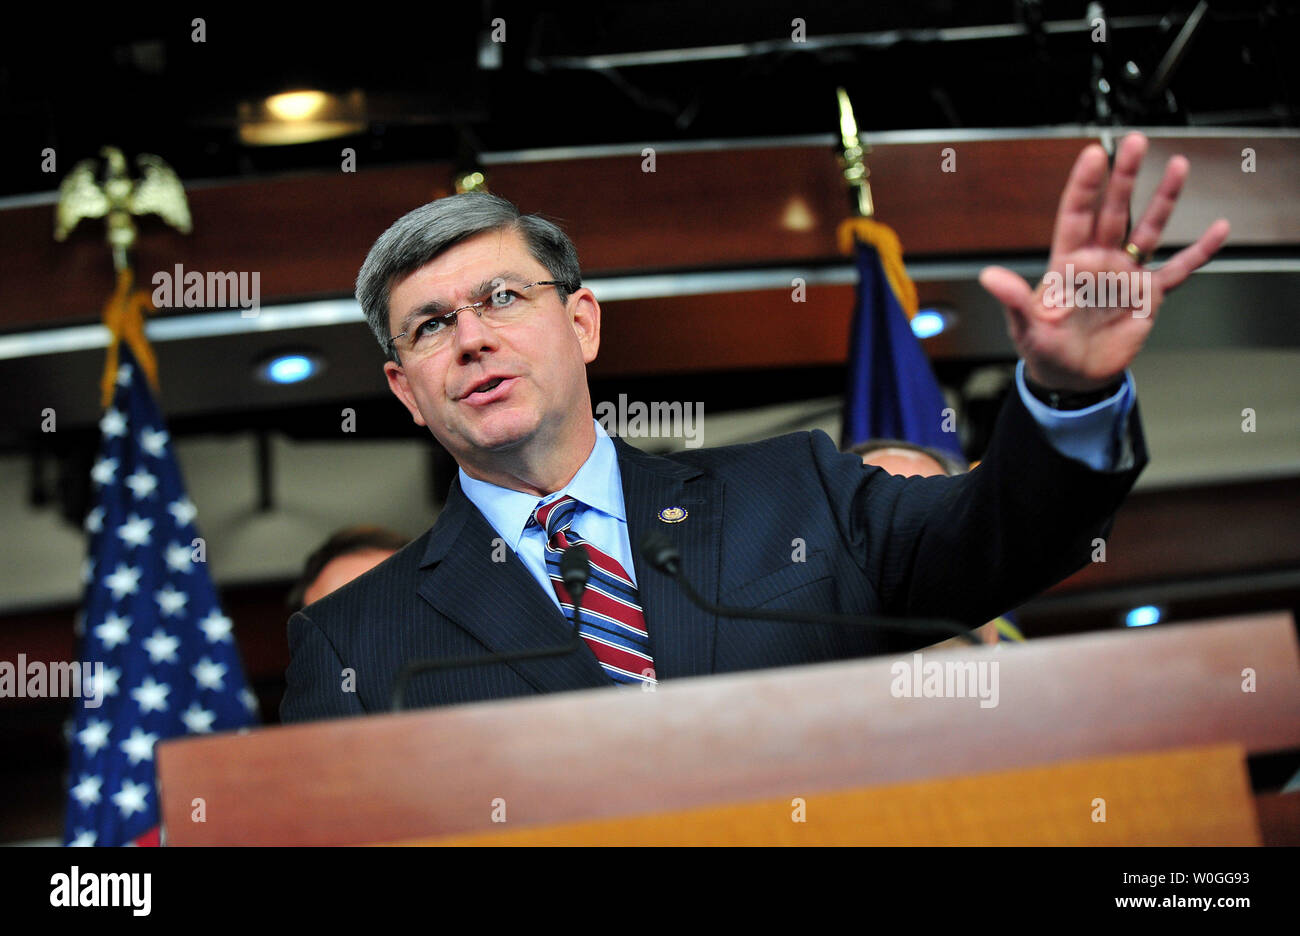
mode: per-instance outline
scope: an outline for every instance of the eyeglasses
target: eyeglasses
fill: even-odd
[[[498,285],[487,298],[441,314],[424,317],[413,321],[405,331],[389,338],[389,349],[400,352],[409,359],[421,359],[435,353],[451,344],[460,312],[473,309],[485,324],[495,328],[500,328],[515,323],[528,315],[535,301],[526,291],[538,286],[560,286],[573,293],[578,287],[561,281],[540,281],[521,286]]]

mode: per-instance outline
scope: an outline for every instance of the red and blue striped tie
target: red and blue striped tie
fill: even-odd
[[[591,565],[590,577],[582,599],[579,631],[606,672],[615,682],[633,684],[656,683],[648,633],[635,586],[621,564],[570,529],[579,503],[572,497],[566,496],[551,503],[537,507],[530,521],[545,530],[548,539],[545,556],[549,577],[567,619],[573,623],[574,607],[560,574],[560,556],[571,545],[583,545],[588,552]]]

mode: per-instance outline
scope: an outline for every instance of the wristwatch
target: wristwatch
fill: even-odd
[[[1050,389],[1034,382],[1026,372],[1024,379],[1026,387],[1035,398],[1055,410],[1076,410],[1083,409],[1101,402],[1117,394],[1124,387],[1125,379],[1122,375],[1109,385],[1095,390],[1079,392]]]

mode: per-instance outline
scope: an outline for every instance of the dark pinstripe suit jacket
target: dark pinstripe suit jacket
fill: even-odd
[[[1133,456],[1129,470],[1101,473],[1056,452],[1015,393],[1010,393],[982,466],[960,478],[900,478],[863,465],[820,432],[790,434],[758,443],[653,456],[615,438],[634,553],[645,531],[655,526],[681,549],[684,573],[703,595],[721,603],[830,612],[947,617],[976,627],[1083,566],[1147,459],[1136,406],[1129,415],[1126,444]],[[522,650],[564,643],[572,629],[517,556],[505,548],[505,562],[492,562],[494,530],[455,482],[435,526],[395,555],[351,583],[293,615],[287,626],[291,657],[281,715],[285,722],[385,711],[396,673],[406,661]],[[928,642],[874,631],[715,618],[689,603],[670,579],[646,565],[637,554],[635,571],[659,680],[901,651]],[[586,646],[565,656],[444,671],[417,677],[406,695],[411,708],[612,685]],[[679,523],[661,523],[657,512],[670,505],[684,507],[689,516]],[[345,669],[355,673],[350,692],[345,687]],[[791,560],[802,541],[805,561]]]

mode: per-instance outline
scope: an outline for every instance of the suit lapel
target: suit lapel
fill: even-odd
[[[650,637],[657,679],[704,675],[713,672],[716,619],[690,603],[674,580],[649,566],[641,556],[641,539],[651,529],[661,533],[680,550],[683,576],[707,599],[717,601],[718,592],[723,484],[704,475],[700,469],[644,453],[616,437],[614,441],[617,449],[639,596]],[[664,522],[659,512],[674,507],[683,509],[687,515],[678,522]]]
[[[446,505],[433,529],[420,566],[418,593],[437,611],[482,642],[492,653],[507,653],[563,644],[572,638],[572,628],[511,548],[494,545],[497,533],[461,489],[458,479],[452,484]],[[585,645],[572,653],[507,664],[542,693],[611,685],[594,655]],[[505,561],[494,562],[494,553]]]

